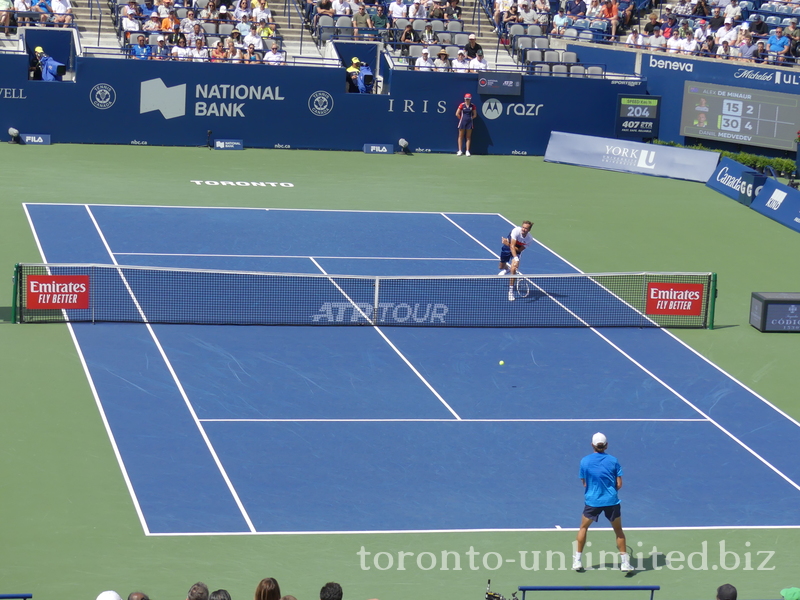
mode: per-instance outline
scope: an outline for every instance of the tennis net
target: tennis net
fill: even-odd
[[[161,324],[253,325],[353,325],[461,327],[637,327],[712,328],[717,276],[713,273],[630,273],[488,276],[378,277],[201,270],[90,264],[18,264],[15,272],[14,320],[23,323],[64,322],[131,322]]]

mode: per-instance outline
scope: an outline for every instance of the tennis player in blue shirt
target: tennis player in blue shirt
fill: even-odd
[[[634,571],[627,553],[626,537],[622,529],[620,501],[617,493],[622,486],[622,468],[616,458],[606,453],[608,443],[605,435],[598,432],[593,435],[591,444],[595,452],[581,459],[579,476],[585,488],[585,505],[581,523],[577,538],[577,551],[574,556],[573,570],[582,570],[582,554],[586,541],[588,530],[593,522],[597,522],[601,513],[610,521],[616,536],[616,541],[621,560],[620,570],[626,572]]]

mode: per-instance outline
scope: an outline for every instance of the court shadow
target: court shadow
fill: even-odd
[[[665,567],[667,564],[666,556],[662,553],[657,553],[654,555],[649,555],[640,559],[633,557],[632,563],[636,570],[625,574],[625,578],[633,578],[641,573]],[[600,564],[594,564],[586,570],[605,570],[614,571],[619,569],[619,564],[614,562],[607,562]]]
[[[0,323],[10,323],[12,316],[12,307],[0,307]]]
[[[714,324],[714,329],[722,329],[729,328],[738,327],[741,325],[736,324],[724,325]]]

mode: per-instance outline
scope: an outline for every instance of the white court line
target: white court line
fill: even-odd
[[[186,257],[211,257],[234,258],[272,258],[289,259],[304,258],[297,255],[271,255],[249,254],[210,254],[188,253],[155,253],[133,252],[117,252],[114,256],[153,256]],[[458,261],[492,261],[495,259],[483,258],[443,258],[421,257],[386,257],[364,256],[316,256],[313,258],[322,259],[365,260],[404,260],[427,261],[445,261],[449,262]]]
[[[92,375],[89,369],[80,345],[75,334],[72,323],[67,320],[66,324],[85,374],[108,437],[133,503],[137,515],[145,535],[151,535],[139,501],[124,462],[97,391]],[[42,260],[47,264],[47,259],[26,204],[22,204]]]
[[[152,339],[160,354],[195,424],[223,478],[250,531],[255,532],[255,528],[225,469],[222,464],[189,399],[187,394],[161,344],[140,306],[123,273],[119,269],[119,274],[136,306]],[[89,206],[85,205],[86,210],[95,227],[98,234],[114,265],[119,266],[113,253]]]
[[[454,419],[420,418],[366,418],[362,419],[352,418],[297,418],[293,419],[285,418],[208,418],[199,420],[203,422],[284,422],[295,423],[318,422],[326,423],[333,422],[399,423],[408,422],[454,423]],[[708,423],[708,419],[692,418],[577,418],[573,419],[563,418],[540,419],[532,418],[508,419],[462,419],[458,422],[468,423],[472,422],[481,423],[539,423],[562,422],[570,423],[575,422],[660,422],[687,422]]]
[[[445,400],[388,338],[378,326],[373,324],[372,326],[375,330],[405,363],[412,371],[435,396],[458,421],[462,419]],[[366,321],[370,322],[370,320],[358,306],[331,277],[329,280],[363,317]],[[312,257],[308,257],[321,272],[327,276],[328,274],[316,260]]]
[[[800,491],[800,485],[790,478],[711,417],[690,401],[623,350],[595,328],[587,327],[593,332],[653,379],[693,409],[748,452],[797,490]],[[588,326],[586,322],[560,302],[548,295],[553,301],[578,320]],[[573,268],[582,273],[579,269],[564,259],[545,245],[536,240],[538,244]],[[487,248],[484,244],[476,240],[482,247]],[[471,238],[476,239],[471,234],[467,233]],[[513,224],[510,220],[506,219],[509,223]]]

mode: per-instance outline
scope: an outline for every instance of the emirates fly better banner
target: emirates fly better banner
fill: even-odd
[[[674,315],[701,316],[704,302],[704,284],[655,282],[648,282],[647,291],[646,315]]]
[[[31,309],[89,309],[89,275],[28,275],[26,282],[26,308]]]

